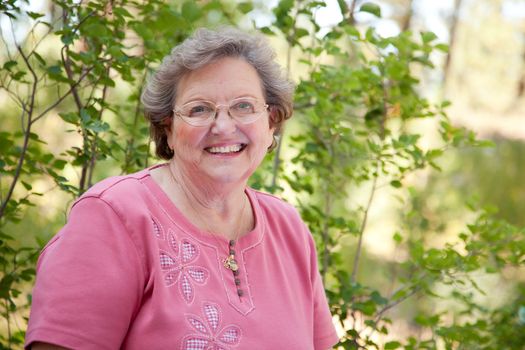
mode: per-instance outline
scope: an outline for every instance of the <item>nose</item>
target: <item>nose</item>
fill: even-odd
[[[212,125],[211,131],[216,134],[224,133],[225,134],[234,133],[237,128],[236,121],[229,115],[229,111],[228,106],[218,106],[216,111],[216,115]]]

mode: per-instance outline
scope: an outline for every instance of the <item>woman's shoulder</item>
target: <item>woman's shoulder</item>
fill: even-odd
[[[276,209],[283,210],[286,212],[293,212],[298,213],[295,207],[284,199],[276,195],[264,192],[250,188],[249,191],[253,193],[259,204],[263,207],[268,207],[272,209]]]
[[[276,195],[263,192],[258,190],[250,189],[256,199],[258,204],[265,216],[275,218],[281,218],[289,222],[302,222],[300,215],[296,207],[288,202],[284,199]]]
[[[140,204],[145,202],[145,198],[147,191],[143,182],[144,178],[149,177],[149,172],[147,168],[138,172],[132,174],[108,177],[95,184],[77,199],[71,208],[74,209],[80,203],[103,203],[109,206],[118,212],[127,212],[130,210],[135,211],[139,210]]]
[[[89,197],[97,197],[110,196],[116,194],[120,195],[121,194],[129,193],[129,190],[134,189],[141,185],[141,181],[144,177],[149,176],[148,168],[132,174],[125,175],[113,176],[106,178],[95,184],[86,191],[80,198]]]

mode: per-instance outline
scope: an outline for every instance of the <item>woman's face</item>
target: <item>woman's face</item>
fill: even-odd
[[[178,168],[191,177],[191,181],[211,181],[215,184],[244,183],[260,164],[272,142],[274,129],[269,126],[269,112],[265,110],[256,121],[246,124],[239,123],[230,117],[226,107],[220,107],[215,119],[210,125],[197,127],[188,124],[179,117],[174,116],[168,135],[168,143],[174,151],[174,156],[172,160]],[[261,81],[255,69],[243,59],[227,57],[205,66],[188,74],[179,82],[176,98],[176,105],[181,106],[191,101],[204,100],[213,102],[217,105],[229,105],[232,100],[241,97],[249,97],[265,103]]]

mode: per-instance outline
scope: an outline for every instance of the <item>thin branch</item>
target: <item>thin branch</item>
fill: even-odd
[[[135,142],[135,131],[137,128],[140,112],[141,103],[140,98],[142,94],[143,87],[146,77],[145,69],[140,82],[137,96],[139,97],[135,106],[133,121],[132,128],[132,134],[130,138],[127,143],[127,146],[125,152],[125,156],[124,169],[128,169],[132,160],[133,147]]]
[[[375,194],[377,187],[378,176],[377,172],[379,171],[379,161],[376,166],[376,173],[373,179],[371,191],[368,200],[364,213],[363,219],[359,231],[358,240],[351,277],[351,282],[352,284],[356,282],[356,280],[362,248],[363,235],[367,224],[368,216]]]
[[[21,152],[11,184],[7,194],[4,200],[1,204],[0,211],[0,219],[4,215],[7,205],[11,198],[13,194],[14,189],[19,179],[24,162],[28,147],[31,130],[32,122],[33,124],[32,117],[34,108],[36,92],[38,81],[37,76],[27,57],[23,52],[20,46],[17,45],[16,47],[33,77],[33,81],[30,98],[29,106],[27,112],[27,126],[24,132],[24,139]],[[24,112],[22,118],[22,120],[24,116]]]
[[[73,81],[73,73],[71,69],[71,61],[68,55],[64,55],[68,50],[68,45],[65,45],[61,50],[61,58],[69,81]],[[82,166],[80,179],[79,182],[79,193],[82,193],[85,187],[87,174],[87,170],[88,164],[83,164]],[[81,113],[83,106],[77,89],[70,84],[72,88],[71,92],[73,96],[76,105],[79,113]],[[83,127],[82,130],[83,141],[84,147],[87,143],[87,136],[86,132]]]
[[[66,45],[62,47],[61,52],[61,59],[65,69],[67,77],[68,77],[69,81],[73,81],[73,73],[71,69],[71,62],[68,56],[66,58],[65,53],[65,51],[68,51],[68,46]],[[82,108],[82,103],[78,92],[76,88],[77,87],[70,83],[71,91],[72,94],[74,98],[75,103],[79,111],[79,113]]]
[[[374,320],[374,324],[376,324],[380,321],[382,317],[387,311],[403,302],[419,292],[422,288],[418,286],[417,286],[407,294],[397,300],[386,305],[378,312],[377,312],[376,316]],[[376,328],[372,328],[372,330],[368,336],[369,337],[370,337],[376,332]]]
[[[11,324],[10,317],[11,319],[10,313],[10,309],[8,301],[8,297],[6,297],[5,299],[4,297],[5,309],[5,319],[7,323],[7,335],[8,341],[7,348],[10,349],[11,349]]]
[[[23,100],[16,94],[12,91],[2,84],[1,86],[0,84],[0,88],[4,89],[14,102],[21,108],[23,112],[27,112],[27,110],[25,108],[25,104]]]
[[[272,174],[271,188],[274,189],[276,188],[278,175],[281,161],[280,157],[282,149],[282,142],[285,129],[283,124],[280,131],[280,136],[277,142],[277,146],[275,150]],[[286,66],[286,70],[288,78],[290,77],[291,67],[291,57],[292,45],[291,38],[287,36],[287,41],[288,45],[287,50]],[[292,38],[295,34],[295,21],[292,30]]]
[[[449,47],[448,51],[446,55],[445,62],[443,67],[443,71],[442,88],[445,95],[447,92],[447,84],[449,83],[449,79],[451,68],[453,50],[455,49],[455,45],[457,37],[457,32],[459,19],[459,15],[461,10],[463,0],[455,0],[450,27],[449,28]]]
[[[74,89],[78,87],[85,77],[90,73],[93,68],[94,67],[89,67],[91,68],[86,69],[82,75],[80,76],[78,81],[73,84],[71,84],[69,89],[65,94],[60,97],[53,103],[42,112],[35,118],[33,119],[33,123],[34,123],[43,117],[43,116],[56,107],[68,96],[72,93]]]
[[[328,245],[329,245],[329,220],[331,213],[332,208],[331,205],[332,200],[331,197],[331,193],[329,189],[328,190],[329,184],[329,180],[327,179],[326,187],[325,192],[325,198],[324,219],[323,228],[321,233],[323,244],[322,258],[321,267],[321,276],[324,285],[328,268],[329,260],[329,253],[330,253]]]
[[[350,4],[350,6],[348,10],[349,15],[348,19],[348,23],[351,25],[355,25],[356,21],[355,20],[354,14],[357,3],[357,0],[352,0]]]
[[[89,166],[88,171],[88,177],[87,179],[88,187],[92,187],[92,178],[94,171],[96,160],[96,152],[97,140],[98,138],[96,134],[91,146],[91,154]],[[100,103],[101,105],[98,119],[102,121],[102,116],[104,109],[104,103],[106,99],[108,86],[106,82],[103,86],[101,99]],[[109,60],[106,69],[106,76],[109,77],[111,70],[111,60]]]

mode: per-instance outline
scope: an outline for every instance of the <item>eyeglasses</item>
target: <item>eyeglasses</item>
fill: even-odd
[[[176,106],[173,111],[175,115],[179,116],[185,122],[193,126],[206,126],[211,124],[216,118],[221,107],[227,107],[227,109],[229,116],[238,122],[245,124],[251,123],[255,121],[268,109],[268,105],[256,99],[247,97],[233,99],[228,105],[219,105],[209,101],[193,101],[185,104],[179,107]]]

